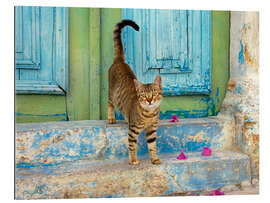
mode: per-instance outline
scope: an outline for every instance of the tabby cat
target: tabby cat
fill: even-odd
[[[130,26],[139,32],[139,26],[134,22],[130,20],[123,20],[116,25],[113,33],[114,35],[114,60],[109,70],[109,86],[108,109],[108,121],[112,124],[116,122],[114,114],[114,108],[116,108],[124,115],[125,119],[128,123],[128,138],[129,160],[129,164],[134,165],[139,163],[136,153],[136,148],[138,135],[144,130],[145,130],[151,161],[154,164],[160,164],[161,160],[156,156],[156,133],[158,126],[160,108],[160,104],[162,99],[162,89],[161,76],[159,75],[155,78],[154,82],[150,84],[144,84],[138,81],[135,75],[129,66],[125,63],[123,46],[121,36],[121,30],[126,26]]]

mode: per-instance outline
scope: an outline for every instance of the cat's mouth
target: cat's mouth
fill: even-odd
[[[153,103],[146,103],[146,105],[149,105],[147,106],[152,107],[156,105],[156,104],[152,102]]]
[[[147,103],[141,104],[142,107],[147,110],[153,110],[158,106],[156,102],[152,103]]]

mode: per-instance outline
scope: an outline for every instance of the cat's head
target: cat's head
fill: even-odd
[[[151,111],[159,107],[162,99],[162,82],[161,77],[159,74],[155,79],[153,83],[149,84],[144,84],[135,79],[134,78],[134,82],[137,93],[138,100],[142,108],[147,110],[150,111]]]

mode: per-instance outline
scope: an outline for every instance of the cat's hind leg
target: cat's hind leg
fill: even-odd
[[[114,113],[114,108],[113,104],[109,101],[108,102],[108,122],[111,124],[115,124],[116,122],[115,116]]]

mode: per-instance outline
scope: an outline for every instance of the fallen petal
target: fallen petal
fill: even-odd
[[[204,147],[204,149],[202,153],[203,156],[211,156],[212,152],[210,148],[208,147]]]
[[[181,152],[177,158],[179,160],[186,160],[187,158],[184,153],[184,152],[182,148]]]
[[[171,122],[178,122],[179,121],[177,116],[175,115],[173,115],[171,116],[172,120],[169,121]]]
[[[214,190],[209,194],[207,195],[211,196],[224,195],[224,192],[222,192],[218,190]]]

